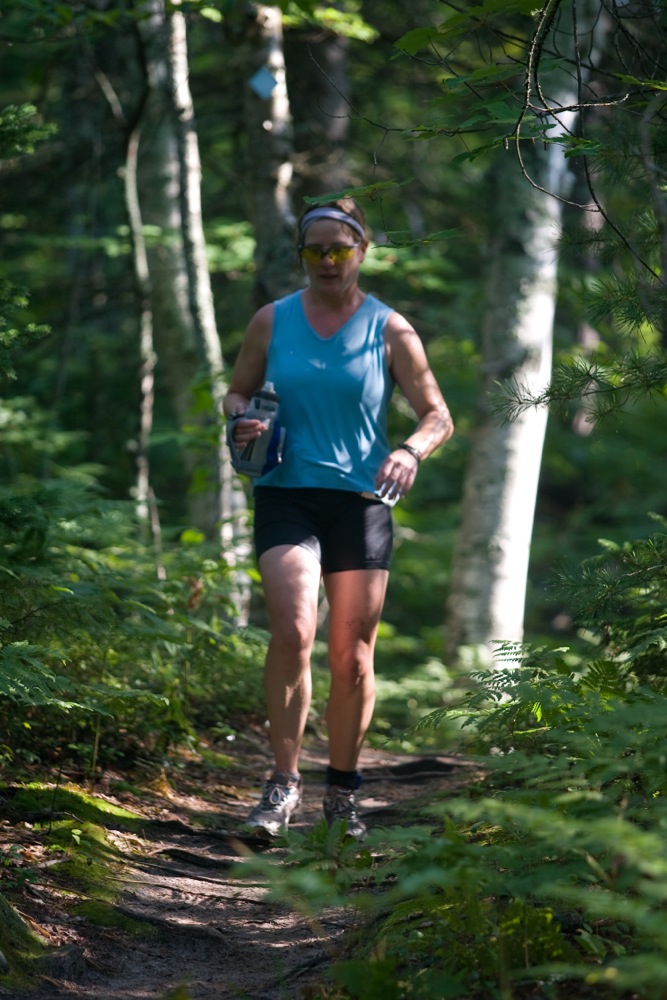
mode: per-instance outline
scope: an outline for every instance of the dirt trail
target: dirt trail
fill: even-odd
[[[120,927],[103,926],[73,915],[66,896],[48,880],[25,892],[18,909],[55,947],[53,963],[30,1000],[155,1000],[175,995],[184,1000],[289,1000],[325,995],[316,989],[339,950],[352,915],[336,908],[321,915],[315,928],[303,917],[267,899],[265,886],[233,877],[232,870],[246,850],[265,850],[259,841],[242,835],[242,823],[259,792],[257,777],[267,772],[268,761],[258,749],[236,769],[222,771],[191,761],[160,795],[157,791],[141,800],[112,790],[113,802],[143,811],[147,821],[138,834],[110,820],[107,835],[122,860],[111,865],[121,890],[113,911],[122,918],[132,918],[151,931],[146,936]],[[363,758],[364,783],[357,798],[368,827],[412,824],[418,802],[455,794],[471,776],[465,761],[443,757],[413,758],[366,751]],[[315,750],[303,758],[304,804],[292,828],[304,831],[320,819],[324,756]],[[0,987],[0,997],[16,1000],[25,996]],[[269,852],[279,858],[280,848],[270,847]]]

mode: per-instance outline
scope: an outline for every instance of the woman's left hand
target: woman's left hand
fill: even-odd
[[[404,449],[396,449],[387,457],[380,467],[375,482],[378,495],[392,500],[401,498],[409,491],[415,481],[419,464],[419,460]]]

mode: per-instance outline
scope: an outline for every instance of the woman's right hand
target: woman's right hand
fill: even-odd
[[[234,421],[234,425],[232,435],[234,443],[239,449],[243,448],[261,436],[261,435],[267,428],[268,424],[255,418],[249,419],[245,419],[242,417],[237,417]]]

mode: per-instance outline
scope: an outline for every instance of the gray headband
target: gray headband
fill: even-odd
[[[303,237],[308,226],[315,221],[325,218],[344,223],[352,228],[362,239],[366,239],[366,234],[362,226],[354,217],[339,209],[333,208],[322,207],[312,209],[305,214],[300,223],[299,228],[300,237]]]

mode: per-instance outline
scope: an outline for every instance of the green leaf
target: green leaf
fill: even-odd
[[[422,49],[430,48],[433,42],[439,36],[439,28],[425,27],[423,28],[415,28],[401,37],[395,44],[397,48],[410,55],[414,55]]]
[[[372,184],[356,187],[351,187],[335,192],[331,192],[317,196],[304,196],[304,200],[307,204],[318,205],[344,198],[368,198],[376,201],[383,193],[400,188],[412,182],[413,178],[410,177],[400,181],[392,180],[376,182]]]

